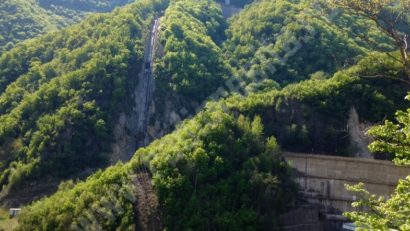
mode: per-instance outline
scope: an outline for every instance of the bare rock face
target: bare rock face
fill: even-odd
[[[135,152],[137,143],[136,141],[135,134],[131,130],[127,128],[127,120],[129,124],[130,122],[130,116],[128,116],[123,112],[122,112],[114,128],[114,132],[113,133],[115,142],[112,145],[112,152],[110,158],[110,163],[114,163],[118,161],[127,161],[131,155]],[[135,122],[131,122],[131,124],[135,124]]]
[[[155,56],[155,51],[157,50],[158,38],[160,27],[160,19],[155,19],[151,30],[145,41],[145,48],[144,61],[140,73],[135,73],[138,82],[132,95],[134,104],[129,112],[121,112],[117,122],[114,128],[113,137],[114,141],[112,145],[111,163],[114,163],[120,160],[125,161],[129,160],[135,152],[137,148],[147,145],[149,141],[149,137],[147,134],[147,128],[149,119],[151,115],[150,110],[150,106],[152,103],[152,99],[155,86],[153,76],[153,60]]]
[[[365,125],[360,123],[359,116],[355,108],[353,106],[350,110],[349,114],[348,125],[347,123],[349,136],[354,149],[355,149],[355,153],[354,151],[356,157],[367,158],[373,159],[373,155],[371,153],[368,148],[368,146],[371,142],[371,138],[365,134],[368,126]]]

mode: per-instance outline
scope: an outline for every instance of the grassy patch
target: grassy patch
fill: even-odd
[[[0,231],[5,231],[14,230],[17,226],[17,218],[12,218],[10,219],[9,215],[8,210],[2,209],[0,209]]]

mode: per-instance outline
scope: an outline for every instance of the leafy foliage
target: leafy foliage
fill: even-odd
[[[25,209],[19,219],[20,230],[44,229],[49,230],[62,230],[80,221],[84,214],[94,214],[104,201],[101,197],[111,192],[110,184],[123,185],[116,192],[123,192],[132,187],[131,175],[137,173],[141,165],[145,165],[152,173],[153,183],[158,195],[163,212],[167,230],[187,230],[191,229],[202,230],[215,229],[224,230],[239,229],[254,230],[267,229],[272,230],[277,229],[276,216],[291,203],[295,195],[295,185],[290,181],[288,168],[281,158],[279,149],[274,138],[265,139],[260,119],[256,117],[252,120],[243,116],[234,117],[232,113],[226,111],[219,105],[209,105],[207,109],[169,135],[156,141],[146,148],[140,149],[129,163],[123,166],[118,165],[89,178],[86,182],[78,184],[71,189],[62,189],[52,197],[40,201]],[[125,196],[117,193],[113,202],[123,206],[121,210],[112,210],[109,221],[99,220],[91,224],[86,223],[85,229],[99,225],[106,229],[125,227],[133,218],[132,208]],[[114,220],[118,223],[106,223]],[[54,206],[59,203],[63,206]]]
[[[53,197],[41,200],[24,210],[19,216],[19,225],[17,230],[76,230],[80,229],[87,230],[133,230],[134,218],[133,220],[134,211],[133,210],[134,202],[133,194],[135,190],[130,183],[130,176],[124,165],[115,165],[102,172],[98,172],[92,176],[85,182],[78,183],[74,186],[72,181],[60,185],[60,189]]]
[[[408,51],[410,40],[410,32],[409,28],[410,18],[410,2],[407,0],[387,0],[383,1],[375,0],[365,1],[353,0],[355,1],[347,0],[331,0],[330,3],[334,5],[363,16],[375,22],[382,33],[391,38],[397,48],[400,52],[400,59],[396,59],[401,62],[406,73],[406,79],[410,78],[410,60]]]
[[[122,100],[130,95],[136,83],[135,76],[142,64],[143,51],[142,38],[143,31],[151,22],[152,14],[163,7],[166,1],[141,1],[111,14],[94,16],[80,24],[59,32],[52,33],[34,40],[23,43],[0,57],[0,88],[2,92],[0,96],[0,145],[1,170],[0,186],[17,184],[26,178],[39,177],[46,173],[50,176],[66,176],[80,171],[86,167],[102,166],[107,163],[107,153],[110,149],[110,137],[113,119],[120,108],[124,108],[130,101]]]
[[[334,116],[335,120],[324,120],[326,126],[338,125],[333,121],[339,121],[347,112],[351,105],[358,105],[361,114],[368,118],[378,114],[377,119],[398,106],[391,100],[396,100],[393,92],[401,99],[404,92],[398,93],[399,86],[390,92],[374,87],[379,85],[385,85],[386,81],[379,80],[368,82],[357,76],[373,69],[370,65],[383,54],[375,54],[363,60],[356,66],[336,74],[333,78],[322,80],[310,80],[289,86],[280,91],[276,90],[252,95],[244,98],[233,97],[218,103],[209,103],[206,109],[190,120],[185,121],[176,131],[154,142],[146,148],[138,150],[133,159],[123,167],[115,167],[106,173],[128,176],[136,173],[144,165],[152,174],[152,181],[160,201],[166,226],[170,230],[206,229],[210,227],[223,230],[232,228],[237,229],[249,228],[249,230],[274,229],[278,227],[274,218],[289,205],[294,197],[294,186],[289,179],[288,170],[280,156],[276,142],[271,136],[270,129],[277,125],[271,122],[271,115],[280,112],[284,105],[291,104],[294,110],[298,102],[313,108],[318,112]],[[38,227],[52,223],[56,227],[63,227],[57,219],[62,214],[70,214],[64,226],[70,225],[84,215],[68,213],[58,207],[45,205],[59,204],[82,203],[77,201],[78,196],[72,192],[81,192],[87,195],[97,195],[89,198],[88,204],[101,204],[99,195],[107,193],[109,182],[99,182],[104,190],[98,192],[85,185],[92,184],[96,178],[92,177],[69,192],[61,191],[55,195],[32,205],[23,213],[19,221],[20,227]],[[131,207],[127,206],[125,212],[120,214],[113,212],[111,218],[115,220],[129,220],[133,217]],[[382,70],[386,69],[394,73],[395,62],[387,62],[377,66]],[[296,132],[292,138],[303,137],[304,128],[297,124],[296,128],[289,127]],[[122,177],[123,187],[130,188],[132,184],[131,179]],[[379,109],[371,108],[364,110],[363,105],[380,105]],[[95,215],[96,211],[91,208],[85,210]],[[311,127],[306,127],[308,136],[311,136]],[[312,115],[314,110],[305,112]],[[118,200],[123,201],[125,197],[119,197]],[[41,224],[35,222],[41,219]],[[262,123],[266,126],[264,130]]]
[[[348,212],[343,214],[355,222],[358,231],[367,231],[374,230],[387,231],[392,229],[405,231],[410,229],[410,176],[403,180],[400,180],[394,193],[390,199],[386,200],[383,198],[372,195],[364,189],[363,184],[352,186],[348,186],[349,190],[359,195],[359,201],[353,203],[353,206],[356,207],[369,210],[366,212]]]
[[[265,141],[263,134],[263,127],[258,116],[252,121],[242,116],[235,118],[231,115],[223,111],[223,106],[210,104],[206,111],[199,114],[191,121],[186,122],[182,128],[160,140],[155,142],[147,148],[139,150],[134,158],[150,163],[153,174],[153,180],[158,192],[159,198],[164,207],[165,221],[170,230],[206,230],[210,229],[229,230],[243,229],[248,230],[275,229],[274,215],[287,206],[293,196],[292,192],[293,187],[287,179],[287,170],[280,157],[275,139],[271,138]]]
[[[171,5],[166,12],[162,24],[161,40],[164,46],[164,55],[158,62],[156,68],[156,77],[161,92],[179,94],[200,102],[222,85],[229,74],[229,69],[224,61],[221,50],[217,44],[222,39],[225,23],[220,10],[214,2],[210,0],[192,1],[194,0],[187,0],[185,1],[178,1]]]
[[[346,128],[347,115],[351,107],[357,108],[362,120],[379,122],[386,116],[393,118],[392,112],[409,107],[402,99],[409,89],[396,81],[405,75],[401,64],[395,61],[401,55],[395,51],[390,39],[379,32],[375,22],[357,15],[339,14],[330,21],[321,16],[331,14],[331,9],[324,4],[312,5],[309,1],[259,0],[249,5],[229,22],[226,42],[224,32],[226,26],[220,10],[214,2],[209,0],[172,0],[162,20],[161,40],[163,55],[154,62],[157,94],[182,95],[192,100],[201,101],[223,84],[231,74],[249,83],[265,79],[261,85],[252,85],[253,92],[246,96],[233,95],[218,102],[208,103],[206,108],[194,117],[182,123],[174,132],[137,151],[130,163],[117,165],[100,172],[77,184],[70,182],[62,184],[58,192],[25,208],[19,220],[19,230],[63,230],[80,227],[86,230],[133,230],[138,216],[135,210],[136,201],[132,197],[138,189],[133,178],[142,169],[148,169],[162,210],[166,230],[275,230],[279,228],[276,218],[294,202],[296,188],[290,177],[289,170],[280,154],[279,145],[289,151],[316,152],[347,155],[349,145]],[[67,176],[87,167],[102,166],[106,163],[112,132],[112,122],[119,110],[130,106],[129,97],[136,84],[135,77],[142,67],[144,29],[151,23],[154,14],[165,9],[168,4],[167,0],[142,0],[107,15],[95,15],[78,25],[25,42],[0,57],[0,184],[6,189],[28,179],[37,179],[47,174]],[[407,137],[408,114],[398,113],[399,125],[387,124],[374,129],[375,133],[380,132],[394,138],[398,142]],[[385,202],[370,196],[358,186],[355,190],[370,198],[370,203],[384,215],[390,215],[390,209],[406,208],[405,201],[400,198]],[[303,48],[282,60],[276,54],[284,54],[293,48],[286,45],[306,35],[310,38],[299,41]],[[403,211],[391,215],[396,221],[393,227],[401,227],[404,220]],[[363,213],[352,213],[351,218],[359,219],[374,219]],[[395,194],[407,192],[407,181],[403,181]],[[378,150],[396,151],[382,143],[380,135]],[[377,49],[386,53],[373,52],[368,40],[378,44]],[[78,4],[88,10],[91,2],[77,0]],[[54,2],[59,7],[67,7],[68,1]],[[407,151],[396,156],[407,161]],[[368,35],[366,39],[356,36],[358,31]],[[96,8],[103,9],[111,6],[106,2]],[[379,226],[390,224],[381,220]]]
[[[394,116],[394,111],[406,108],[410,105],[402,100],[407,93],[407,88],[399,82],[388,79],[370,78],[362,78],[362,76],[371,75],[375,72],[384,74],[398,79],[403,73],[401,65],[382,53],[373,53],[351,68],[337,72],[333,77],[324,80],[320,79],[312,79],[289,85],[280,90],[271,90],[259,93],[252,93],[247,97],[234,96],[226,100],[228,107],[250,116],[257,114],[261,115],[268,134],[276,137],[283,148],[288,151],[309,152],[343,155],[349,154],[349,142],[346,127],[349,111],[353,106],[358,110],[360,118],[365,121],[378,122],[384,119],[387,114],[390,119]]]
[[[253,2],[255,1],[252,0],[230,0],[230,5],[233,5],[237,7],[244,7],[244,6]],[[217,2],[224,4],[227,2],[224,0],[217,0]]]
[[[97,0],[99,1],[91,0],[39,0],[40,5],[44,7],[45,8],[49,8],[57,6],[59,6],[70,9],[78,11],[93,12],[106,12],[110,11],[116,7],[117,6],[121,6],[134,1],[130,0]]]
[[[386,45],[387,38],[382,36],[371,21],[355,16],[343,14],[334,14],[325,4],[314,4],[310,1],[300,1],[264,0],[253,3],[232,19],[228,32],[228,39],[225,44],[225,51],[231,65],[237,69],[241,78],[250,81],[257,79],[272,79],[283,86],[287,84],[309,78],[310,75],[320,71],[331,74],[340,68],[354,63],[357,58],[369,51],[369,47],[365,41],[356,35],[355,31],[360,31],[368,35],[368,39],[383,45],[383,49],[391,49],[392,46]]]
[[[364,184],[360,184],[352,186],[347,186],[348,190],[353,192],[360,197],[357,201],[353,203],[353,207],[359,207],[359,211],[345,213],[344,215],[354,221],[359,230],[410,230],[410,175],[406,179],[400,180],[393,195],[387,201],[385,198],[372,195],[364,189]],[[370,144],[369,149],[375,153],[390,154],[394,155],[394,162],[399,165],[410,166],[409,132],[410,122],[410,108],[405,112],[400,110],[396,114],[396,123],[385,121],[384,125],[375,126],[367,133],[375,138],[374,142]]]
[[[130,0],[101,0],[97,1],[89,0],[65,0],[61,1],[49,0],[3,0],[0,4],[0,55],[3,51],[10,50],[17,43],[26,39],[33,38],[46,32],[62,28],[69,25],[81,21],[90,12],[106,12],[111,10],[116,6],[121,6],[132,1]]]
[[[373,153],[390,154],[394,154],[394,162],[399,165],[406,165],[410,166],[410,151],[409,147],[410,143],[410,108],[406,111],[398,111],[396,114],[396,118],[397,124],[387,120],[383,125],[373,127],[368,133],[369,135],[373,136],[375,140],[369,147]]]

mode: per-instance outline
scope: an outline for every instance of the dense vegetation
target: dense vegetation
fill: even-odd
[[[408,26],[410,22],[410,1],[346,1],[331,1],[335,6],[345,8],[348,12],[361,15],[377,23],[379,30],[391,38],[399,51],[397,57],[388,57],[400,67],[399,76],[392,73],[385,74],[379,70],[372,70],[374,75],[385,78],[395,79],[408,83],[410,75],[410,61],[408,51],[408,47],[410,31]],[[359,210],[347,213],[343,214],[356,223],[357,230],[369,231],[372,230],[410,230],[410,175],[407,178],[399,181],[394,193],[387,199],[377,195],[373,195],[366,190],[363,183],[352,186],[347,186],[347,189],[353,192],[358,196],[358,200],[351,205]],[[383,125],[376,126],[368,131],[368,135],[370,135],[375,139],[368,148],[375,154],[389,155],[397,165],[410,166],[409,132],[410,120],[410,108],[406,112],[402,111],[398,111],[394,122],[386,120]],[[405,97],[408,101],[409,96]]]
[[[45,174],[49,176],[66,176],[80,171],[86,167],[100,166],[107,163],[108,158],[107,154],[110,150],[110,136],[113,124],[113,120],[120,109],[132,102],[126,101],[136,83],[136,77],[142,64],[143,48],[142,36],[150,25],[153,14],[164,6],[164,1],[142,1],[108,15],[96,15],[78,25],[59,32],[49,34],[40,38],[20,44],[12,50],[2,55],[0,59],[0,122],[0,145],[1,170],[0,183],[2,187],[19,183],[25,178],[41,177]]]
[[[379,43],[378,50],[391,50],[390,40],[378,31],[374,23],[361,17],[341,14],[334,16],[335,25],[330,19],[325,19],[322,15],[332,15],[331,10],[324,5],[312,6],[307,1],[258,1],[246,7],[242,12],[230,19],[227,31],[228,39],[221,44],[221,30],[225,27],[218,10],[211,4],[212,10],[205,10],[210,3],[206,1],[193,7],[189,2],[183,1],[175,4],[168,9],[162,22],[162,43],[164,47],[164,56],[156,60],[157,95],[163,96],[156,100],[157,109],[165,105],[176,111],[184,110],[195,111],[205,98],[210,96],[222,87],[227,87],[231,91],[244,91],[242,86],[247,85],[245,93],[279,88],[293,82],[305,79],[326,79],[339,69],[343,67],[351,66],[372,49],[367,40]],[[293,46],[298,37],[303,38],[302,47],[289,57],[287,62],[283,63],[281,58],[287,49]],[[184,100],[176,99],[172,106],[163,103],[171,100],[175,95],[186,96]],[[365,39],[357,38],[356,31],[365,31],[370,38]],[[167,119],[167,113],[163,113],[164,118],[156,119],[161,122]],[[223,56],[219,51],[218,46],[224,51]],[[222,61],[229,60],[229,65]],[[195,102],[185,103],[190,100]],[[379,113],[378,119],[382,118]],[[234,76],[237,78],[226,78]],[[372,87],[368,85],[369,91]]]
[[[223,38],[223,34],[225,27],[225,22],[222,16],[221,11],[213,1],[209,0],[207,1],[179,1],[169,7],[162,21],[162,28],[161,39],[164,47],[163,51],[164,55],[157,64],[156,69],[157,86],[163,94],[178,94],[200,102],[222,85],[229,75],[229,68],[225,63],[223,58],[221,49],[217,45]]]
[[[366,191],[363,184],[348,187],[349,191],[355,192],[358,196],[359,201],[353,203],[353,206],[363,210],[361,211],[345,213],[348,218],[355,222],[358,231],[386,230],[398,230],[405,231],[410,229],[410,218],[409,214],[410,206],[410,176],[405,179],[399,181],[394,193],[392,195],[388,200],[381,198],[376,195],[373,195]]]
[[[332,74],[338,69],[354,64],[359,58],[369,51],[368,40],[378,44],[381,50],[388,50],[393,47],[387,43],[388,39],[378,31],[373,22],[357,16],[344,14],[336,14],[324,4],[314,4],[310,1],[277,1],[263,0],[256,2],[234,17],[227,32],[228,38],[225,45],[225,51],[231,65],[240,71],[239,76],[248,82],[258,79],[271,79],[282,85],[309,78],[313,76],[325,77]],[[367,35],[366,39],[357,35],[357,30]]]
[[[113,204],[125,209],[119,213],[115,210],[105,212],[113,214],[112,221],[129,221],[133,218],[132,201],[123,196],[117,196],[119,191],[123,193],[131,188],[133,182],[129,177],[141,170],[141,164],[145,165],[152,173],[152,179],[160,201],[166,226],[171,230],[187,230],[200,227],[213,227],[217,229],[228,230],[232,227],[239,229],[246,227],[257,229],[274,229],[276,224],[274,218],[292,199],[293,187],[288,178],[288,172],[281,159],[275,139],[269,137],[271,133],[270,129],[276,126],[272,121],[281,117],[279,114],[284,105],[291,104],[295,109],[299,103],[306,116],[314,115],[318,118],[325,118],[329,115],[341,115],[333,120],[325,120],[316,129],[323,129],[324,123],[331,130],[336,121],[345,116],[350,106],[379,105],[378,109],[361,110],[361,115],[371,119],[372,115],[379,116],[395,107],[394,101],[386,97],[395,94],[372,90],[370,83],[357,78],[376,57],[370,57],[361,62],[358,66],[339,73],[329,80],[312,80],[289,86],[280,91],[275,90],[259,94],[253,94],[245,98],[231,97],[224,102],[209,104],[206,110],[200,113],[193,119],[185,122],[178,130],[167,136],[152,143],[149,147],[139,150],[130,163],[113,167],[103,173],[99,173],[71,189],[60,190],[56,195],[28,207],[21,216],[19,222],[21,230],[27,230],[31,227],[44,227],[55,229],[75,224],[86,214],[97,214],[103,201],[100,197],[109,193],[115,198]],[[303,138],[303,134],[296,134],[304,130],[297,125],[287,128],[295,133],[293,139]],[[94,223],[85,225],[107,225],[96,218]],[[110,192],[110,184],[123,186]],[[107,228],[118,227],[120,223],[109,223]],[[271,118],[273,114],[277,114],[277,118]],[[55,204],[65,205],[56,208]],[[75,207],[74,202],[82,205]],[[267,126],[264,130],[261,122]],[[295,142],[302,145],[300,140]],[[101,185],[97,190],[96,185]],[[387,62],[384,67],[389,66]]]
[[[126,4],[130,2],[132,2],[132,0],[97,0],[99,1],[91,0],[39,0],[40,5],[44,7],[44,8],[61,7],[78,11],[95,12],[106,12],[110,11],[116,7],[117,6],[125,5]]]
[[[0,54],[5,50],[9,50],[14,46],[16,42],[21,41],[28,38],[32,38],[42,33],[43,31],[56,29],[65,25],[64,20],[61,18],[51,14],[44,9],[37,6],[35,0],[5,0],[0,3]]]
[[[153,181],[158,193],[161,204],[164,208],[164,221],[171,230],[189,230],[193,229],[206,230],[210,229],[227,230],[271,230],[275,228],[275,219],[280,211],[287,206],[294,196],[294,187],[289,181],[286,167],[282,161],[277,144],[274,138],[264,138],[260,119],[256,117],[252,120],[242,116],[234,117],[220,105],[208,105],[208,109],[183,125],[181,129],[144,149],[138,151],[135,158],[139,158],[150,163],[153,171]]]
[[[380,32],[391,38],[396,49],[400,52],[400,57],[395,59],[402,64],[406,74],[405,78],[407,82],[410,77],[410,59],[408,54],[410,30],[410,2],[406,0],[369,1],[357,1],[341,0],[343,1],[335,0],[331,0],[330,3],[335,6],[343,9],[352,14],[360,15],[376,23],[377,26]],[[363,35],[362,31],[358,32]]]
[[[230,5],[232,5],[238,7],[244,7],[244,6],[253,2],[253,0],[230,0]],[[223,4],[227,3],[226,2],[225,0],[216,0],[216,2]]]
[[[403,86],[400,82],[389,80],[360,78],[361,76],[376,73],[385,73],[393,77],[402,75],[401,65],[393,60],[389,59],[387,54],[375,53],[363,59],[356,65],[348,69],[337,72],[331,79],[312,79],[289,85],[281,90],[271,90],[263,93],[251,94],[246,98],[238,96],[227,99],[227,104],[233,109],[250,116],[256,113],[262,116],[268,134],[276,137],[283,148],[290,151],[322,153],[328,154],[347,155],[355,151],[351,149],[348,137],[348,131],[346,127],[349,111],[353,107],[357,108],[360,118],[364,121],[376,122],[380,121],[386,116],[393,118],[396,108],[405,108],[409,106],[403,99],[406,94],[407,86]],[[377,60],[386,60],[383,62],[374,62]],[[384,88],[387,83],[390,88]]]
[[[66,0],[62,1],[44,0],[3,0],[0,4],[0,54],[6,50],[10,50],[18,42],[26,39],[33,38],[48,31],[55,30],[80,21],[82,19],[90,12],[107,12],[111,10],[116,6],[120,6],[132,1],[128,0],[101,0],[97,1],[87,0]]]
[[[410,151],[409,147],[410,143],[410,136],[409,132],[410,124],[410,109],[407,109],[407,111],[399,111],[396,113],[395,124],[387,119],[383,125],[376,126],[371,129],[368,133],[376,139],[369,147],[373,153],[390,154],[394,154],[394,162],[399,165],[405,165],[410,166]]]
[[[25,210],[19,218],[19,225],[18,230],[114,230],[117,228],[121,230],[134,230],[130,228],[134,222],[133,217],[133,197],[131,196],[134,190],[130,184],[130,180],[128,173],[123,165],[116,165],[103,172],[99,172],[92,176],[84,183],[77,183],[74,188],[74,183],[70,181],[63,183],[56,194],[49,199],[45,199],[33,205]]]
[[[133,190],[131,176],[141,169],[141,164],[145,165],[152,173],[152,179],[158,195],[167,230],[207,230],[211,229],[224,230],[270,230],[277,229],[277,215],[292,203],[296,188],[289,178],[288,170],[281,157],[279,149],[274,138],[265,139],[263,135],[263,127],[259,118],[250,119],[243,116],[235,116],[220,105],[209,105],[208,109],[198,115],[193,119],[184,123],[181,128],[169,135],[153,143],[147,148],[140,149],[128,164],[115,166],[102,173],[98,173],[71,189],[66,186],[55,195],[32,205],[25,210],[19,218],[20,230],[63,230],[76,224],[87,230],[93,227],[101,227],[105,230],[111,230],[119,227],[123,230],[131,225],[134,218],[133,201],[124,195]],[[107,201],[115,205],[98,212]],[[110,213],[109,220],[99,219]],[[88,219],[91,223],[81,222],[82,219]]]
[[[346,155],[356,152],[349,139],[347,124],[349,110],[357,108],[361,122],[378,123],[387,118],[391,121],[369,130],[376,140],[369,148],[377,153],[394,155],[396,163],[409,164],[408,131],[410,111],[397,113],[394,122],[394,111],[410,108],[409,102],[403,100],[408,90],[406,67],[400,60],[404,54],[393,37],[380,32],[380,25],[369,17],[347,11],[334,14],[324,0],[315,5],[310,1],[260,0],[246,6],[244,10],[227,21],[213,0],[188,0],[172,1],[160,0],[141,0],[111,14],[95,15],[78,25],[20,44],[0,57],[0,183],[4,192],[24,181],[31,182],[45,177],[71,177],[86,168],[106,166],[112,140],[113,125],[120,111],[134,106],[131,98],[138,74],[142,71],[145,39],[153,18],[162,13],[159,50],[154,65],[157,104],[165,104],[173,97],[182,96],[183,101],[200,103],[218,89],[231,88],[235,81],[242,95],[231,92],[217,102],[211,102],[195,116],[179,125],[175,131],[137,151],[131,161],[102,170],[82,182],[69,181],[61,184],[56,194],[27,206],[19,218],[19,230],[61,230],[72,229],[95,230],[134,230],[141,217],[137,207],[147,204],[135,195],[147,192],[138,179],[148,171],[150,178],[144,184],[152,184],[166,230],[279,230],[278,216],[295,203],[296,189],[280,150]],[[358,205],[374,208],[377,213],[351,213],[347,215],[365,229],[408,229],[406,213],[397,208],[408,208],[408,180],[403,180],[390,201],[376,200],[359,186],[350,188],[364,196]],[[39,1],[57,9],[73,2],[83,11],[106,10],[125,1],[100,1],[96,6],[93,1]],[[172,116],[157,109],[163,120]],[[252,1],[231,1],[241,6]]]
[[[409,214],[410,208],[410,175],[406,179],[400,180],[394,194],[387,200],[371,194],[365,190],[363,184],[348,187],[348,189],[358,195],[358,201],[353,204],[354,207],[357,207],[362,210],[354,212],[349,212],[345,214],[349,219],[353,220],[358,227],[358,230],[389,230],[393,229],[398,230],[410,230],[410,218]],[[395,163],[401,165],[410,166],[410,151],[409,147],[410,137],[409,133],[410,125],[410,108],[407,112],[399,111],[396,114],[396,122],[386,121],[384,125],[376,126],[369,131],[369,134],[373,136],[375,140],[369,147],[374,153],[393,154]]]

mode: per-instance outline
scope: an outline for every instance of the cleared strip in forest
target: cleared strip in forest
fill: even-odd
[[[147,130],[149,118],[149,107],[151,102],[152,96],[154,90],[153,71],[153,61],[156,48],[156,44],[158,40],[159,31],[160,27],[160,22],[159,18],[155,18],[153,26],[150,34],[150,38],[147,42],[146,49],[146,54],[144,58],[143,70],[140,76],[139,83],[135,93],[136,99],[136,110],[138,114],[138,143],[138,147],[146,146],[149,142],[147,134]]]

